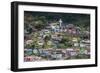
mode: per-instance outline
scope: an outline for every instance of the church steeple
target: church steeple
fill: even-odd
[[[60,28],[62,24],[62,20],[60,18],[59,22]]]

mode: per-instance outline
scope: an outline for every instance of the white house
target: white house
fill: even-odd
[[[84,43],[80,43],[80,47],[85,47],[86,45]]]
[[[74,43],[75,48],[76,47],[79,46],[79,43],[75,42],[77,43]]]

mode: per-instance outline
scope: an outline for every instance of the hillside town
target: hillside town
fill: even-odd
[[[25,41],[24,45],[27,46],[27,45],[31,45],[34,47],[32,48],[25,48],[24,50],[25,54],[24,61],[33,61],[50,60],[59,60],[76,59],[86,59],[90,58],[90,35],[89,31],[83,31],[80,29],[81,28],[73,25],[75,24],[68,24],[64,25],[62,20],[60,18],[59,21],[54,23],[49,23],[45,28],[40,31],[37,31],[37,30],[33,28],[32,31],[33,33],[31,35],[27,35],[28,33],[28,31],[24,31],[25,35]],[[83,32],[84,34],[85,35],[80,34]]]

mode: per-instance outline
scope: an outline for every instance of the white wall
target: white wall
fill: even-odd
[[[9,71],[10,67],[10,52],[11,54],[10,49],[10,20],[11,22],[10,18],[11,20],[10,7],[10,2],[15,1],[13,0],[0,0],[0,73],[11,73],[10,69]],[[98,6],[98,10],[99,12],[97,13],[100,13],[100,7],[99,3],[100,5],[100,0],[20,0],[23,1],[38,2],[53,3],[69,4],[74,4],[85,5]],[[100,69],[100,66],[96,67],[86,68],[79,68],[67,69],[53,70],[37,71],[34,72],[38,73],[45,73],[43,72],[52,73],[50,72],[55,73],[55,72],[62,73],[60,72],[67,73],[65,72],[70,73],[81,73],[79,72],[84,73],[92,73],[90,72],[96,73],[100,72],[99,67]],[[100,55],[100,47],[99,45],[98,52],[99,54],[97,55]],[[99,18],[100,14],[98,14],[98,20],[100,17]],[[98,37],[100,37],[100,32],[99,35]],[[99,20],[98,25],[100,22]],[[100,27],[100,25],[97,26]],[[100,31],[100,29],[97,30]],[[100,40],[100,38],[97,39]],[[100,41],[98,42],[99,44],[100,42]],[[32,71],[29,72],[32,73]],[[17,1],[19,0],[15,0]],[[100,58],[99,59],[100,61]]]

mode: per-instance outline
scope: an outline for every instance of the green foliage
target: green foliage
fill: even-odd
[[[52,38],[49,36],[45,36],[44,41],[46,42],[50,40]]]
[[[38,30],[40,30],[45,27],[47,22],[45,16],[34,16],[30,14],[25,14],[24,19],[25,28],[27,29],[34,28]],[[29,27],[30,24],[32,27]]]
[[[68,39],[70,38],[65,36],[65,34],[62,39],[59,43],[60,44],[59,48],[62,48],[60,47],[65,48],[72,47],[73,45],[70,39]]]
[[[62,48],[63,49],[68,47],[64,44],[60,44],[59,43],[58,48]]]

